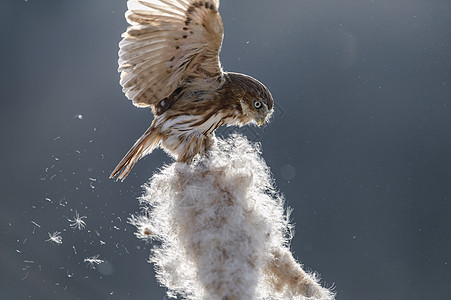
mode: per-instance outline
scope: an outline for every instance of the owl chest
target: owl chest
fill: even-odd
[[[197,154],[201,154],[207,151],[212,142],[212,134],[219,126],[224,125],[228,118],[219,112],[208,115],[188,115],[170,116],[166,117],[163,115],[157,120],[156,125],[161,135],[161,146],[168,152],[174,156],[179,160],[184,161],[192,159]]]
[[[214,114],[210,116],[205,116],[201,114],[197,115],[189,114],[185,114],[181,115],[163,115],[157,122],[156,127],[159,127],[159,131],[164,134],[171,135],[189,135],[198,133],[207,134],[212,132],[212,130],[216,129],[215,125],[220,124],[222,119],[220,114]]]

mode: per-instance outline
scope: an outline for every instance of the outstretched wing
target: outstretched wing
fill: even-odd
[[[126,18],[131,25],[123,35],[120,43],[119,60],[120,83],[127,98],[133,101],[136,106],[153,106],[163,99],[170,96],[181,84],[187,80],[199,78],[212,82],[216,82],[218,88],[221,83],[223,74],[219,59],[219,54],[223,37],[223,27],[221,18],[218,11],[219,0],[128,0]]]

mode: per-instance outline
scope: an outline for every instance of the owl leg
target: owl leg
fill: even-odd
[[[207,159],[210,157],[211,151],[214,147],[216,144],[216,138],[214,134],[215,133],[211,133],[207,135],[206,136],[204,142],[204,151],[202,155],[206,157]]]
[[[214,144],[214,136],[211,134],[195,133],[190,135],[190,137],[185,139],[184,142],[185,147],[181,153],[179,153],[177,161],[186,163],[191,164],[193,160],[196,155],[207,156],[209,151],[210,151]]]

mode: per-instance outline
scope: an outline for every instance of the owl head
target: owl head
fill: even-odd
[[[240,102],[242,112],[245,116],[248,122],[252,122],[260,126],[269,120],[274,110],[274,101],[270,92],[264,84],[250,76],[242,74],[229,72],[228,74],[231,81],[235,88],[239,88],[241,93]]]

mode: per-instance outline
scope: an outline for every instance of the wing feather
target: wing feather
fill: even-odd
[[[180,12],[181,12],[182,16],[184,16],[186,11],[187,7],[186,5],[182,5],[182,7],[180,7],[173,1],[163,0],[159,0],[159,1],[167,6],[168,6]],[[179,3],[178,1],[177,3]]]
[[[170,16],[172,15],[176,15],[182,17],[184,16],[184,12],[183,10],[179,10],[178,11],[177,6],[173,5],[161,6],[163,5],[156,5],[152,3],[144,1],[139,1],[139,3],[159,13],[162,13],[162,15],[166,15],[166,14]],[[163,3],[163,1],[159,0],[159,1]]]
[[[222,21],[218,12],[219,0],[129,0],[127,4],[128,10],[125,15],[130,26],[122,36],[123,38],[119,44],[119,66],[118,71],[122,73],[120,83],[126,96],[137,106],[152,106],[173,93],[177,88],[188,80],[192,81],[197,79],[209,82],[212,89],[218,88],[222,81],[223,74],[219,59],[219,52],[222,44],[223,32]]]
[[[153,22],[156,23],[160,21],[163,19],[166,21],[175,21],[177,22],[181,19],[178,17],[166,16],[154,14],[150,14],[149,12],[140,10],[136,10],[132,11],[128,10],[125,15],[127,20],[131,25],[145,23]]]

